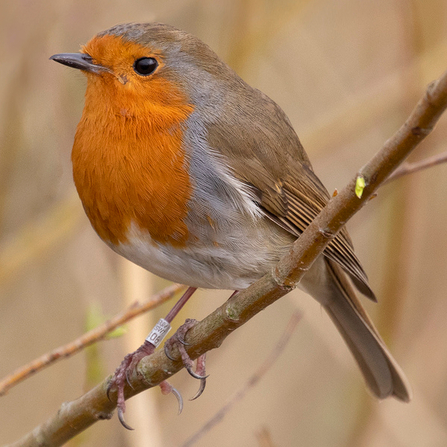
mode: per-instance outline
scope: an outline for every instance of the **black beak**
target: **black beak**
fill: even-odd
[[[67,66],[78,69],[97,74],[103,72],[111,72],[108,68],[93,63],[92,58],[88,54],[82,53],[63,53],[61,54],[56,54],[50,57],[50,60],[53,60]]]

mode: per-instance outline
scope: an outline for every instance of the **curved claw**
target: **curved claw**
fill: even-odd
[[[124,417],[124,413],[122,409],[120,408],[118,408],[118,418],[123,427],[127,429],[128,430],[135,430],[125,422]]]
[[[134,388],[130,380],[129,375],[129,369],[126,369],[125,374],[126,380],[131,389],[135,389]]]
[[[177,338],[178,342],[179,342],[184,346],[190,346],[190,343],[187,343],[184,338],[185,337],[182,337],[178,336]]]
[[[171,392],[176,398],[178,402],[178,414],[179,416],[182,412],[183,408],[183,399],[181,394],[175,387],[171,386]]]
[[[110,393],[112,386],[111,382],[110,381],[107,387],[106,394],[106,395],[109,401],[112,402],[112,401],[110,397]]]
[[[189,365],[185,365],[185,367],[190,375],[194,378],[200,380],[204,380],[209,377],[209,375],[203,376],[200,375],[193,371],[191,366]]]
[[[166,344],[165,343],[163,350],[164,348],[164,350],[166,357],[172,361],[176,361],[176,359],[171,356]]]
[[[200,385],[198,390],[196,394],[191,398],[188,400],[192,401],[196,399],[201,396],[204,390],[205,390],[206,384],[206,378],[205,378],[200,381]],[[207,375],[206,377],[208,377]]]

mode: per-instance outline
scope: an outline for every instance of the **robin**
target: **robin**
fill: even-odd
[[[75,137],[72,154],[74,182],[90,222],[101,239],[118,254],[163,278],[191,286],[177,305],[158,325],[139,349],[126,357],[116,372],[112,384],[118,390],[118,414],[124,425],[124,383],[128,372],[135,368],[141,358],[153,352],[176,313],[197,288],[242,290],[246,288],[271,269],[328,202],[330,195],[316,175],[295,131],[282,109],[262,92],[249,86],[206,45],[196,37],[168,25],[156,23],[131,23],[115,26],[96,35],[78,53],[53,55],[53,60],[80,70],[88,77],[85,106]],[[405,377],[358,300],[355,289],[370,299],[376,301],[347,231],[343,229],[301,280],[300,287],[320,302],[340,332],[357,362],[372,393],[380,399],[392,396],[408,402],[412,393]],[[194,323],[190,319],[167,344],[177,343],[181,352],[184,334]],[[190,359],[186,356],[185,363],[191,373],[204,381],[204,367],[197,373],[192,372]]]

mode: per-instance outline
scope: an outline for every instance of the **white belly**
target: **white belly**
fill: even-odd
[[[253,228],[248,232],[244,227],[235,227],[232,232],[231,237],[226,244],[221,243],[217,245],[209,243],[204,246],[199,244],[191,244],[184,248],[178,248],[160,244],[152,240],[148,233],[133,226],[128,234],[128,241],[119,245],[110,247],[116,252],[138,265],[160,277],[191,286],[203,288],[242,290],[261,277],[271,268],[275,265],[281,254],[287,250],[291,242],[289,237],[281,238],[277,235],[266,233],[266,226],[262,224],[257,228]]]

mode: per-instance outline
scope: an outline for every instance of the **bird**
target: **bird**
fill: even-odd
[[[284,111],[268,96],[247,84],[200,39],[170,25],[159,23],[124,23],[97,34],[77,53],[61,53],[51,57],[54,61],[82,71],[87,77],[84,109],[74,137],[72,157],[74,183],[91,225],[102,240],[115,252],[160,277],[189,286],[181,302],[165,319],[168,324],[197,288],[243,290],[270,271],[330,199],[330,195],[315,173],[307,154]],[[411,386],[361,304],[358,293],[376,302],[365,272],[356,255],[348,232],[344,227],[301,279],[299,286],[321,304],[341,334],[358,365],[372,394],[381,399],[392,396],[406,403],[411,399]],[[155,344],[146,340],[138,350],[128,355],[115,373],[112,383],[118,390],[118,414],[124,426],[124,384],[126,376],[143,357],[153,352]],[[183,335],[195,323],[189,319],[181,334],[168,340],[182,348]],[[188,363],[189,372],[204,381],[204,370],[195,374]]]

